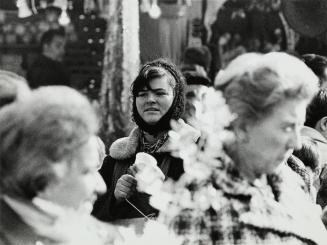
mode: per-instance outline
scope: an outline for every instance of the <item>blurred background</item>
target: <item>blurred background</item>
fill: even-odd
[[[104,123],[108,122],[106,131],[125,132],[125,126],[120,126],[122,130],[107,127],[116,127],[114,121],[122,117],[122,112],[128,112],[128,97],[129,87],[140,65],[147,61],[160,57],[165,57],[180,65],[185,61],[185,49],[192,47],[200,47],[208,53],[202,57],[196,53],[190,54],[188,58],[204,63],[209,77],[213,80],[218,71],[226,66],[230,60],[243,52],[257,52],[284,51],[296,55],[311,53],[327,55],[326,40],[327,2],[322,0],[125,0],[0,0],[0,69],[12,71],[24,76],[40,51],[39,41],[42,34],[52,28],[65,28],[67,41],[64,63],[71,73],[71,86],[77,89],[102,106]],[[117,125],[123,125],[120,120]],[[114,119],[109,118],[116,115]]]

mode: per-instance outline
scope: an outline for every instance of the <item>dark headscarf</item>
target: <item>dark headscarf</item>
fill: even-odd
[[[156,135],[160,132],[170,130],[170,122],[172,119],[176,120],[180,118],[184,112],[185,94],[185,84],[184,79],[181,73],[177,70],[176,66],[169,62],[163,59],[158,59],[145,64],[141,69],[138,75],[132,84],[131,89],[133,104],[132,115],[133,119],[139,128],[144,131],[152,135]],[[167,112],[156,124],[152,125],[145,122],[139,114],[136,107],[136,98],[139,91],[145,87],[151,90],[149,84],[153,79],[162,77],[167,76],[169,82],[173,88],[174,92],[174,97],[173,102],[171,106]]]

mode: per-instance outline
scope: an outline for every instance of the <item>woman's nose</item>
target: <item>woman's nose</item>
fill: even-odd
[[[149,92],[147,97],[147,101],[149,102],[153,102],[157,99],[156,98],[155,94],[154,94],[150,92]]]
[[[101,175],[97,172],[96,175],[96,190],[97,194],[102,194],[106,192],[107,188],[105,183]]]

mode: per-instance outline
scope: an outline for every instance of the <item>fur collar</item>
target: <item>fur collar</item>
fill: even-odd
[[[109,150],[109,155],[113,158],[118,160],[122,160],[130,158],[134,156],[137,152],[138,147],[139,145],[139,141],[141,133],[140,129],[136,126],[131,132],[129,136],[121,138],[115,141],[111,146]],[[200,132],[194,128],[187,124],[185,124],[188,129],[193,137],[194,141],[198,140],[200,136]],[[168,141],[166,141],[158,150],[157,152],[168,152],[170,151],[168,147]]]

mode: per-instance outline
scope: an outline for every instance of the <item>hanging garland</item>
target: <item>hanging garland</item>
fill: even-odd
[[[250,4],[248,5],[248,9],[251,10],[258,10],[264,12],[278,11],[280,9],[281,1],[282,0],[251,0]]]
[[[59,9],[61,13],[59,19],[59,23],[62,25],[67,25],[70,23],[70,19],[67,10],[72,8],[72,1],[64,0],[55,0],[50,3],[47,1],[43,0],[39,1],[33,0],[18,0],[16,6],[17,4],[18,10],[18,17],[20,18],[24,18],[28,17],[32,15],[35,15],[44,10],[50,7]]]

